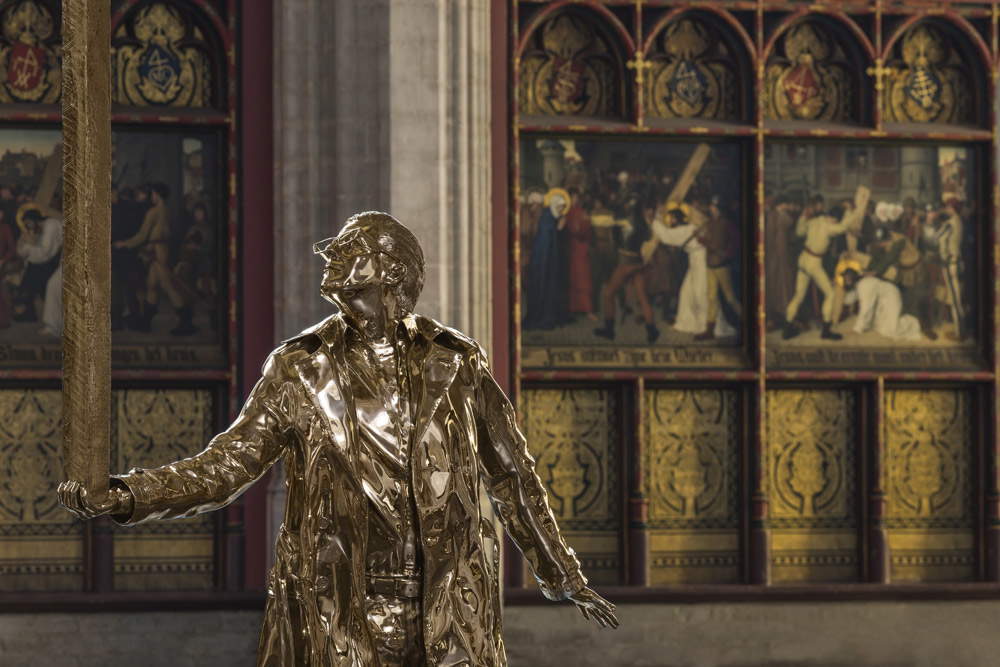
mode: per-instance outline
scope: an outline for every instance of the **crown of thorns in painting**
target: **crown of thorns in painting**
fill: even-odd
[[[313,247],[314,253],[320,255],[328,262],[335,259],[355,257],[379,252],[388,256],[403,264],[409,269],[422,273],[424,265],[423,253],[415,236],[403,225],[390,214],[379,212],[366,212],[357,214],[348,219],[338,235],[315,243]]]

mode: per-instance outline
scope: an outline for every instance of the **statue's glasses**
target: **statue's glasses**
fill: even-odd
[[[334,261],[343,261],[362,256],[378,253],[384,254],[397,262],[404,263],[400,258],[384,249],[376,241],[359,229],[355,229],[337,236],[325,239],[314,244],[313,249],[315,253],[321,255],[327,262]]]

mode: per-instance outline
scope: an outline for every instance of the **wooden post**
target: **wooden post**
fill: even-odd
[[[108,489],[110,445],[110,282],[111,274],[110,205],[111,171],[110,81],[110,3],[106,0],[64,0],[62,7],[63,62],[62,86],[63,142],[63,206],[65,226],[62,264],[64,329],[63,342],[63,397],[64,453],[67,477],[83,484],[92,498],[104,498]]]

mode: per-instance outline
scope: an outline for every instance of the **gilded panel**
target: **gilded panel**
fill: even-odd
[[[58,390],[0,390],[0,536],[0,591],[80,591],[83,585],[82,524],[57,504],[56,488],[63,477],[60,451],[62,438],[60,425],[61,395]]]
[[[620,115],[622,111],[621,60],[613,44],[602,29],[589,20],[586,15],[570,10],[558,12],[537,29],[520,60],[518,100],[520,113],[534,115],[607,117]]]
[[[213,434],[213,394],[206,390],[132,390],[114,392],[115,471],[126,471],[134,467],[154,467],[195,454],[205,447]],[[114,585],[116,590],[180,590],[211,589],[213,582],[213,516],[204,515],[190,519],[117,529],[115,535]]]
[[[212,95],[212,73],[205,37],[200,28],[196,26],[174,6],[158,2],[147,4],[133,12],[119,28],[113,38],[112,73],[112,98],[115,103],[135,106],[210,107]]]
[[[619,532],[621,525],[621,490],[619,473],[618,415],[614,397],[607,389],[529,389],[523,393],[523,421],[530,452],[536,461],[536,471],[547,491],[550,503],[565,537],[577,553],[586,574],[592,582],[600,584],[619,584],[620,563]]]
[[[887,495],[887,525],[891,557],[892,581],[952,581],[973,579],[975,570],[975,516],[972,502],[974,489],[971,467],[973,440],[970,417],[970,396],[967,392],[950,390],[897,390],[886,391],[885,420],[885,487]]]
[[[50,104],[58,102],[61,94],[61,47],[59,30],[51,4],[37,0],[23,0],[7,4],[0,17],[3,33],[0,39],[0,103],[21,103]]]
[[[854,88],[850,71],[857,65],[851,62],[841,43],[831,32],[828,25],[821,21],[807,20],[799,23],[782,35],[774,52],[768,60],[765,72],[763,103],[767,119],[836,122],[854,120]]]
[[[649,74],[644,76],[646,112],[648,116],[667,119],[680,118],[702,118],[720,120],[737,120],[740,113],[740,87],[734,55],[717,29],[695,15],[686,15],[679,20],[667,26],[657,41],[659,46],[649,56]]]
[[[882,72],[885,79],[883,86],[883,111],[885,119],[890,122],[946,123],[974,123],[976,115],[972,72],[946,35],[931,23],[920,23],[906,32],[893,51],[893,55]]]
[[[855,430],[855,398],[853,392],[841,390],[782,389],[767,392],[767,462],[770,517],[772,581],[777,582],[823,582],[856,580],[859,572],[858,565]]]
[[[656,389],[645,392],[644,492],[649,503],[651,585],[682,583],[720,583],[737,582],[739,574],[739,480],[737,391],[730,390],[695,389]]]

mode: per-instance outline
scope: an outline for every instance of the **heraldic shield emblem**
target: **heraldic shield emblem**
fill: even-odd
[[[55,103],[59,98],[61,77],[58,54],[58,43],[54,46],[48,43],[54,36],[53,16],[46,7],[32,0],[23,0],[10,6],[2,14],[4,43],[0,50],[0,66],[5,71],[0,88],[0,102]]]

